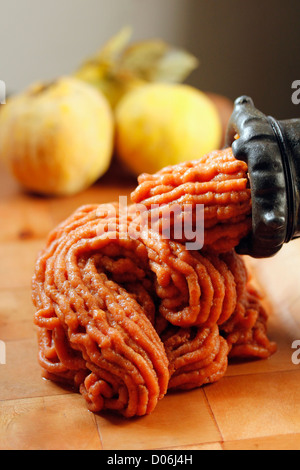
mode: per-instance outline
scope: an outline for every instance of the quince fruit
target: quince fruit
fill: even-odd
[[[105,95],[114,110],[121,99],[129,92],[134,89],[147,83],[159,82],[168,83],[178,83],[184,81],[191,72],[198,67],[199,62],[196,57],[184,49],[175,47],[160,39],[153,39],[141,41],[130,42],[132,31],[130,27],[123,27],[116,35],[112,37],[102,46],[98,52],[91,57],[85,60],[81,66],[75,71],[74,76],[92,85],[101,91]]]
[[[23,187],[30,191],[45,195],[61,196],[74,194],[88,187],[107,171],[113,154],[114,122],[111,108],[106,98],[92,86],[73,77],[65,76],[49,84],[39,83],[35,84],[25,91],[10,98],[0,111],[0,157],[5,160],[15,177]]]
[[[154,173],[164,167],[185,161],[198,159],[202,155],[220,147],[222,138],[222,125],[219,113],[214,103],[206,94],[191,86],[183,84],[157,83],[151,83],[137,88],[126,94],[120,101],[115,110],[116,130],[116,152],[118,156],[135,175],[142,173]]]

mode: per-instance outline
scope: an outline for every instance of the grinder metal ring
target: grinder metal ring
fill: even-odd
[[[242,240],[236,249],[241,254],[247,254],[256,258],[269,257],[275,255],[283,245],[299,235],[300,152],[300,120],[278,121],[256,109],[251,98],[247,96],[242,96],[235,100],[234,109],[227,128],[225,147],[232,146],[233,153],[236,158],[247,162],[252,200],[252,230],[248,237]]]

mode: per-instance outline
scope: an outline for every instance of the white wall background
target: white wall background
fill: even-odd
[[[96,52],[105,41],[120,30],[123,26],[127,25],[133,28],[132,40],[156,37],[162,37],[166,40],[181,45],[186,43],[188,30],[186,0],[27,0],[0,0],[0,78],[6,82],[8,89],[14,92],[21,89],[37,79],[47,79],[71,72],[77,68],[84,58]]]
[[[186,47],[200,59],[200,67],[189,79],[190,83],[202,89],[222,93],[233,99],[242,94],[249,94],[261,110],[280,119],[300,116],[300,108],[291,103],[291,83],[300,78],[300,0],[93,0],[0,0],[0,79],[5,81],[9,92],[17,92],[38,79],[47,80],[74,71],[84,58],[95,52],[110,37],[127,24],[133,28],[133,40],[159,37],[175,45]]]

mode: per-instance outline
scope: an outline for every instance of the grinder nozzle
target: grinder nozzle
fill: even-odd
[[[251,98],[247,96],[241,96],[235,100],[233,112],[229,121],[226,136],[225,147],[231,146],[235,157],[247,163],[252,199],[252,232],[240,242],[237,248],[237,252],[257,258],[269,257],[275,255],[285,243],[300,236],[300,119],[295,119],[279,121],[270,116],[266,116],[260,111],[256,109]]]

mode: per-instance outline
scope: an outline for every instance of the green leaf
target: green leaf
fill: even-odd
[[[137,43],[125,49],[119,64],[119,69],[126,70],[137,77],[150,82],[154,81],[171,82],[181,82],[199,65],[198,60],[191,54],[182,49],[172,47],[163,41],[157,39]]]

